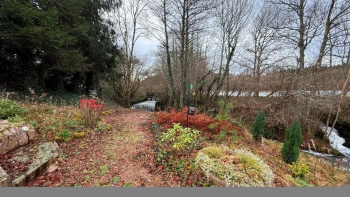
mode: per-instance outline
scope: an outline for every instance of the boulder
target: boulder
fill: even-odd
[[[7,160],[11,162],[18,163],[26,163],[28,166],[25,171],[17,171],[17,170],[7,173],[5,168],[4,177],[6,177],[3,182],[1,182],[0,186],[11,186],[20,187],[25,185],[25,184],[39,176],[46,171],[51,164],[54,163],[59,156],[58,146],[56,142],[35,142],[24,146],[20,147],[15,150]]]
[[[0,156],[1,160],[0,173],[0,187],[19,186],[23,186],[27,183],[43,173],[56,160],[59,155],[59,148],[56,142],[41,142],[35,139],[37,134],[32,125],[24,123],[10,123],[6,120],[0,120]],[[1,158],[5,153],[9,153],[5,157]]]
[[[30,163],[29,168],[27,172],[14,180],[13,179],[12,186],[22,186],[27,182],[32,180],[38,176],[39,175],[45,172],[50,165],[54,162],[55,162],[59,155],[59,153],[57,147],[54,142],[45,142],[34,148],[35,150],[36,148],[36,155],[33,157],[35,158],[31,164]]]

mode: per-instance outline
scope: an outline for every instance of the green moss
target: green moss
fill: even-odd
[[[209,147],[203,148],[202,152],[203,151],[207,156],[208,154],[209,158],[221,158],[223,155],[221,148],[216,146],[211,146],[213,147]]]
[[[256,168],[258,167],[258,163],[257,160],[247,155],[240,154],[239,156],[238,154],[238,157],[243,165],[244,165],[251,168]]]

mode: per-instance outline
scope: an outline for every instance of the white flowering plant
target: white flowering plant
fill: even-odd
[[[244,149],[237,149],[233,150],[228,147],[224,145],[214,146],[204,148],[198,152],[196,157],[195,162],[205,173],[208,178],[211,175],[216,177],[221,180],[225,181],[226,186],[239,187],[271,187],[274,179],[273,173],[268,165],[264,163],[261,159],[249,151]]]

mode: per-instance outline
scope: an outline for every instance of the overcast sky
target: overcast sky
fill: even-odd
[[[135,46],[135,55],[137,56],[150,55],[157,51],[158,42],[157,40],[143,37],[142,37],[138,39]]]
[[[156,59],[155,54],[158,49],[159,45],[159,41],[155,38],[149,37],[150,38],[143,37],[139,37],[136,42],[134,54],[143,61],[147,61],[147,65],[152,66]],[[306,56],[305,58],[306,62],[306,66],[314,63],[318,50],[319,40],[316,39],[311,45],[306,52]],[[213,35],[208,35],[209,40],[203,39],[204,43],[211,46],[211,50],[214,52],[219,52],[216,50],[215,43],[211,43],[215,41],[215,40]],[[290,55],[294,55],[295,58],[289,60],[289,64],[295,64],[297,55],[296,51],[287,50],[286,52]],[[153,23],[157,23],[159,21],[156,19],[151,19],[153,18],[152,14],[147,14],[147,19]],[[245,32],[240,40],[240,46],[244,40],[248,39],[249,32]],[[246,56],[245,51],[240,51],[238,50],[236,55],[241,56]],[[238,68],[237,66],[233,66],[231,72],[241,72],[241,69],[237,70]],[[328,57],[324,57],[324,63],[326,63]],[[212,59],[216,56],[217,53],[212,54]],[[334,58],[333,63],[336,62]],[[126,3],[129,0],[125,0]],[[289,54],[292,52],[294,54]],[[216,59],[212,60],[216,61]]]

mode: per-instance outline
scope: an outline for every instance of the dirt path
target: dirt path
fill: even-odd
[[[153,141],[153,135],[150,129],[150,123],[152,120],[152,113],[147,111],[137,110],[116,109],[111,111],[111,114],[103,117],[103,121],[111,125],[113,129],[110,131],[104,131],[100,132],[96,131],[90,133],[87,137],[69,142],[58,143],[62,151],[61,158],[52,168],[53,172],[47,172],[28,184],[27,186],[66,186],[101,187],[126,186],[137,187],[168,186],[162,175],[155,173],[155,163]]]

